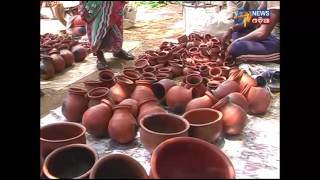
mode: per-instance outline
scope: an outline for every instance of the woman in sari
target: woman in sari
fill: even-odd
[[[123,37],[123,11],[125,3],[124,1],[80,1],[80,5],[79,10],[80,10],[80,14],[83,19],[87,24],[87,32],[88,38],[90,42],[92,51],[98,57],[97,63],[97,67],[99,70],[107,68],[107,63],[104,57],[103,52],[112,52],[114,57],[127,60],[133,60],[134,58],[132,55],[122,49]]]

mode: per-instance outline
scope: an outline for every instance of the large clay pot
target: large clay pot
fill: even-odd
[[[204,96],[192,99],[186,106],[185,112],[193,109],[204,108],[209,108],[215,104],[218,100],[218,98],[214,96],[211,92],[206,91],[206,92]]]
[[[55,73],[55,69],[54,67],[52,58],[49,56],[43,56],[41,57],[40,66],[40,72],[41,78],[45,80],[49,79],[53,77]]]
[[[188,102],[192,100],[193,97],[195,97],[193,92],[193,88],[188,89],[182,86],[172,86],[167,93],[166,98],[166,103],[168,106],[169,110],[176,113],[181,114],[185,111],[185,107],[188,103]]]
[[[55,72],[62,72],[65,68],[65,62],[62,56],[60,55],[58,50],[57,49],[53,49],[48,53],[52,59],[53,65],[55,69]]]
[[[78,88],[69,88],[68,93],[64,100],[62,104],[62,113],[65,117],[67,121],[76,122],[81,122],[82,117],[84,112],[87,110],[88,106],[88,102],[89,100],[87,96],[86,97],[87,92],[86,90]]]
[[[139,110],[139,106],[137,101],[133,99],[129,98],[127,99],[126,99],[120,102],[119,105],[127,105],[131,106],[131,112],[134,117],[137,118]]]
[[[112,110],[112,104],[109,100],[103,99],[100,104],[92,107],[87,110],[84,114],[82,119],[82,123],[86,128],[88,133],[94,136],[95,137],[99,138],[107,136],[108,132],[108,128],[109,121],[112,116],[113,111]]]
[[[190,127],[189,122],[180,116],[175,115],[170,113],[157,113],[155,114],[147,115],[142,118],[140,124],[140,139],[142,143],[147,150],[152,153],[153,150],[162,142],[168,139],[175,137],[181,137],[188,136],[188,131]]]
[[[120,75],[120,76],[115,77],[116,81],[116,84],[110,88],[110,96],[113,100],[114,103],[117,104],[124,100],[125,99],[129,98],[133,89],[134,83],[134,82],[128,79],[123,76]]]
[[[87,97],[88,95],[89,100],[88,107],[89,108],[96,105],[100,104],[102,99],[109,99],[109,89],[104,87],[97,87],[99,88],[95,88],[89,91]]]
[[[64,146],[70,144],[78,144],[76,143],[86,144],[86,139],[85,135],[86,129],[83,125],[77,123],[69,122],[60,122],[58,123],[54,123],[47,125],[44,126],[40,128],[40,150],[42,157],[46,158],[45,157],[54,150],[62,146]]]
[[[63,58],[65,62],[65,67],[69,67],[70,66],[74,63],[75,59],[74,55],[73,54],[68,48],[69,47],[63,46],[61,47],[60,48],[60,54]]]
[[[88,80],[84,82],[83,82],[87,91],[89,91],[95,88],[102,87],[104,86],[103,82],[99,80],[99,81],[92,80]]]
[[[78,44],[74,46],[71,49],[72,53],[73,53],[75,58],[75,62],[80,62],[84,60],[86,58],[87,54],[87,49],[82,46],[83,45]]]
[[[215,89],[214,93],[216,96],[216,97],[220,99],[226,96],[231,93],[236,92],[240,92],[240,89],[239,84],[234,81],[228,80],[224,82],[217,87],[217,89]]]
[[[152,114],[155,113],[166,113],[166,110],[161,107],[158,102],[156,98],[152,97],[151,98],[140,101],[139,106],[139,113],[138,115],[137,122],[140,126],[140,122],[142,118],[146,115]]]
[[[132,92],[131,97],[131,98],[135,100],[139,103],[139,102],[144,100],[147,99],[155,97],[155,96],[152,90],[152,82],[148,80],[137,80],[136,83],[136,87],[134,91]]]
[[[151,158],[151,163],[150,178],[161,179],[235,179],[235,171],[231,162],[227,156],[215,145],[207,142],[200,139],[189,137],[177,137],[168,140],[160,144],[154,151]]]
[[[127,69],[123,70],[123,75],[127,78],[134,82],[139,79],[140,79],[140,75],[141,76],[139,72],[138,72],[134,70]]]
[[[143,166],[137,161],[133,158],[127,155],[123,154],[110,154],[105,156],[98,160],[96,164],[94,166],[90,174],[90,179],[146,179],[149,177],[148,176]]]
[[[127,105],[118,105],[113,108],[113,115],[109,122],[108,131],[110,137],[117,142],[121,144],[126,144],[134,140],[137,130],[137,125],[136,120],[132,114],[131,113],[131,106]]]
[[[187,88],[193,88],[194,90],[194,97],[200,97],[204,95],[206,91],[206,88],[203,82],[203,78],[199,75],[193,74],[191,74],[186,76],[186,83]]]
[[[219,111],[213,109],[207,108],[197,108],[199,109],[194,109],[186,112],[183,116],[186,120],[190,123],[189,136],[201,139],[210,142],[215,142],[220,136],[222,132],[222,118],[223,114]]]
[[[263,114],[267,111],[269,106],[270,106],[271,100],[271,96],[268,90],[262,87],[255,87],[247,85],[242,92],[242,93],[246,98],[248,102],[249,108],[249,113],[254,114]]]
[[[71,144],[73,145],[68,145],[57,149],[48,155],[48,156],[45,160],[43,170],[45,176],[49,179],[86,179],[88,178],[95,163],[98,159],[98,156],[94,149],[86,145],[80,144]]]
[[[152,89],[156,97],[160,100],[165,99],[166,97],[166,95],[170,88],[176,85],[176,82],[173,80],[167,79],[163,79],[157,82],[152,85]]]
[[[115,85],[115,81],[114,74],[111,70],[103,70],[99,72],[99,79],[102,83],[103,86],[109,88],[110,88]]]
[[[225,97],[219,101],[211,108],[221,111],[223,115],[222,122],[223,120],[223,131],[228,135],[239,135],[242,131],[242,130],[245,126],[247,118],[247,115],[245,111],[239,106],[235,104],[230,102],[228,97]]]
[[[231,102],[238,105],[243,108],[247,113],[248,111],[248,102],[245,96],[244,97],[241,93],[237,92],[232,92],[234,93],[230,93],[228,96],[228,97],[230,101]]]

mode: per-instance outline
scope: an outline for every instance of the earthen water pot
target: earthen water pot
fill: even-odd
[[[136,61],[135,62],[134,64],[136,68],[140,73],[143,73],[143,69],[146,67],[150,65],[148,61],[144,59],[141,59]]]
[[[57,149],[48,155],[48,156],[45,160],[43,168],[44,175],[49,179],[85,179],[89,178],[92,168],[97,160],[98,160],[98,156],[95,150],[87,145],[81,144],[74,144],[70,145],[64,146]]]
[[[90,179],[146,179],[149,177],[148,176],[144,168],[138,161],[131,157],[127,155],[123,154],[109,154],[99,159],[95,165],[94,166],[90,174]]]
[[[222,69],[219,67],[213,67],[215,68],[211,68],[209,72],[210,77],[215,77],[223,75],[222,74]]]
[[[138,125],[140,125],[140,122],[142,118],[146,115],[152,114],[155,113],[166,113],[166,110],[162,108],[156,98],[152,97],[149,98],[139,102],[139,112],[137,120]]]
[[[99,80],[101,81],[103,86],[109,88],[110,88],[115,85],[115,80],[114,73],[110,70],[103,70],[99,72]]]
[[[183,65],[178,63],[170,63],[170,66],[173,77],[174,78],[182,75],[183,67]]]
[[[131,106],[131,112],[134,117],[137,118],[139,110],[139,105],[137,101],[133,99],[129,98],[127,99],[126,99],[120,102],[119,105],[127,105]]]
[[[103,87],[104,85],[102,81],[98,80],[99,81],[93,80],[88,80],[84,82],[83,82],[87,91],[89,91],[95,88],[99,87]]]
[[[52,58],[49,56],[43,56],[41,57],[40,66],[40,74],[41,78],[45,80],[49,79],[53,77],[55,73],[55,69],[54,67]]]
[[[223,114],[219,111],[209,108],[196,108],[198,109],[193,109],[183,114],[183,117],[190,123],[189,136],[201,139],[210,142],[215,142],[220,136],[222,132],[222,118]]]
[[[125,99],[129,98],[133,90],[134,82],[128,79],[121,75],[115,77],[116,83],[115,85],[110,88],[110,96],[114,103],[117,104],[118,104]]]
[[[87,95],[89,99],[88,108],[89,108],[96,105],[100,104],[102,99],[109,99],[110,101],[109,95],[109,91],[111,91],[107,88],[103,87],[97,87],[99,88],[95,88],[89,91]]]
[[[168,92],[170,88],[176,85],[176,82],[173,80],[167,79],[163,79],[153,84],[152,85],[152,89],[156,97],[160,100],[166,99],[167,92]]]
[[[226,81],[225,81],[218,86],[216,90],[215,88],[214,95],[215,93],[216,97],[220,99],[226,96],[231,93],[236,92],[240,92],[240,89],[239,84],[233,81],[229,80],[228,80]]]
[[[169,74],[169,77],[167,78],[172,79],[173,77],[173,73],[171,68],[167,67],[163,67],[157,70],[159,74],[160,73],[164,73]]]
[[[223,98],[215,104],[212,108],[221,111],[223,115],[222,122],[223,120],[223,130],[225,134],[230,135],[237,135],[241,134],[242,131],[245,126],[247,118],[247,113],[239,106],[235,104],[230,102],[228,97],[224,97],[226,98]]]
[[[139,102],[144,100],[147,99],[155,97],[151,85],[152,87],[152,82],[148,80],[137,80],[136,82],[136,86],[134,90],[131,95],[131,98],[135,100],[139,103]]]
[[[152,114],[144,116],[141,120],[140,125],[140,138],[141,142],[148,151],[152,153],[155,148],[161,143],[164,141],[174,137],[183,137],[188,136],[188,131],[190,127],[189,122],[180,116],[169,113],[155,113],[157,114]]]
[[[88,109],[84,114],[82,119],[82,123],[86,128],[88,133],[94,136],[94,137],[101,138],[107,136],[108,132],[108,127],[109,121],[112,116],[113,111],[112,110],[113,106],[111,102],[109,100],[103,99],[102,99],[100,104],[99,104]]]
[[[84,112],[87,110],[88,106],[88,102],[89,100],[86,94],[87,94],[87,91],[83,89],[77,88],[69,88],[68,92],[62,104],[62,113],[65,117],[67,121],[76,122],[81,122],[82,117]]]
[[[72,46],[71,51],[74,55],[75,59],[75,62],[80,62],[84,60],[86,58],[87,54],[87,49],[82,46],[81,44],[76,44],[78,45]]]
[[[262,87],[255,87],[247,85],[241,93],[245,96],[248,102],[249,108],[249,113],[254,114],[263,114],[267,111],[269,106],[270,106],[271,100],[271,96],[268,90]]]
[[[122,72],[124,76],[128,79],[129,79],[134,82],[139,79],[140,79],[141,74],[137,71],[135,70],[128,69],[124,69]]]
[[[58,50],[56,49],[52,49],[48,54],[52,59],[53,65],[55,69],[55,72],[62,72],[65,68],[65,62],[62,56],[60,55]]]
[[[235,104],[236,104],[241,107],[247,112],[248,112],[248,102],[245,96],[244,97],[241,93],[237,92],[232,92],[234,93],[231,93],[228,95],[229,101]]]
[[[129,143],[134,140],[137,130],[137,125],[136,120],[132,114],[131,111],[131,106],[129,105],[118,105],[113,108],[113,115],[109,122],[108,131],[109,136],[114,140],[119,143],[121,144],[125,144]]]
[[[194,93],[194,97],[200,97],[204,95],[206,91],[206,88],[203,82],[203,78],[199,75],[193,74],[191,74],[186,76],[186,87],[189,88],[193,88]]]
[[[219,81],[209,80],[209,82],[207,84],[207,89],[211,92],[215,92],[212,90],[215,90],[221,83]]]
[[[176,138],[169,139],[159,145],[154,151],[151,158],[151,163],[150,178],[161,179],[235,179],[235,171],[231,162],[227,156],[215,145],[200,139],[191,137],[174,137]]]
[[[59,123],[54,123],[46,125],[40,128],[40,151],[43,158],[44,158],[50,153],[54,150],[62,146],[68,145],[71,144],[78,144],[76,143],[86,144],[86,138],[85,136],[86,128],[82,125],[78,123],[68,122],[57,122]]]
[[[60,54],[63,58],[65,62],[65,67],[69,67],[70,66],[74,63],[75,59],[74,55],[73,54],[68,48],[67,46],[62,46],[58,49],[60,49]]]
[[[211,92],[207,91],[206,91],[204,96],[192,99],[186,106],[185,112],[186,111],[187,111],[200,108],[209,108],[215,104],[218,100],[218,98],[214,96]]]
[[[176,113],[181,114],[185,111],[185,107],[188,103],[190,101],[195,97],[194,93],[193,88],[188,89],[182,86],[180,86],[176,85],[178,86],[174,86],[169,89],[166,95],[166,103],[168,106],[169,110]]]
[[[199,69],[200,73],[201,76],[204,77],[208,77],[209,75],[209,67],[206,65],[201,65]]]

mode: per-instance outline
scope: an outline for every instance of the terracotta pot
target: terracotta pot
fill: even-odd
[[[172,79],[173,78],[173,74],[171,68],[167,67],[163,67],[157,70],[159,72],[157,73],[162,73],[169,74],[169,79]]]
[[[220,136],[222,132],[222,116],[223,116],[221,112],[213,109],[207,108],[197,108],[199,109],[194,109],[186,112],[183,116],[186,120],[190,123],[189,136],[201,139],[210,142],[215,142]]]
[[[61,122],[57,123],[53,123],[48,125],[46,125],[40,128],[40,151],[43,158],[44,158],[50,153],[54,150],[60,147],[71,144],[76,144],[80,143],[82,144],[86,144],[86,139],[85,135],[86,129],[83,125],[77,123],[69,122]]]
[[[156,77],[155,74],[154,74],[150,72],[146,72],[142,73],[142,78],[139,79],[142,79],[150,77],[152,78]]]
[[[206,65],[201,65],[199,69],[200,73],[201,76],[204,77],[208,77],[209,75],[209,67]]]
[[[135,100],[139,103],[139,102],[144,100],[147,99],[155,97],[155,96],[152,90],[152,82],[151,82],[147,80],[137,80],[136,83],[136,87],[134,91],[133,92],[132,91],[131,98]]]
[[[222,70],[222,74],[221,75],[227,78],[229,77],[229,73],[231,69],[230,67],[226,66],[221,66],[220,69]]]
[[[89,100],[88,107],[89,108],[96,105],[100,104],[102,99],[109,99],[110,101],[109,95],[109,91],[111,91],[107,88],[103,87],[97,87],[99,88],[95,88],[89,91],[87,97],[88,95]]]
[[[193,109],[204,108],[209,108],[215,104],[218,100],[218,98],[214,96],[211,92],[206,91],[204,96],[192,99],[186,106],[186,111],[189,111]]]
[[[70,66],[74,63],[75,59],[75,58],[73,54],[68,48],[69,47],[61,47],[60,50],[60,54],[63,58],[65,62],[65,67],[69,67]]]
[[[170,88],[176,85],[176,82],[173,80],[167,79],[163,79],[161,80],[156,83],[152,84],[152,89],[156,97],[161,100],[161,99],[165,99],[168,91],[169,91]]]
[[[167,48],[171,46],[171,43],[169,42],[165,42],[167,41],[163,42],[160,46],[160,50],[164,50],[162,49]]]
[[[191,47],[188,52],[190,54],[188,55],[194,56],[195,55],[199,55],[199,51],[200,51],[198,47]]]
[[[183,67],[183,65],[176,63],[170,63],[171,73],[172,71],[173,77],[174,78],[182,75]]]
[[[223,120],[223,131],[228,135],[239,135],[242,131],[245,126],[247,118],[247,115],[245,111],[239,106],[235,104],[230,102],[228,97],[225,97],[216,103],[212,108],[221,111],[223,115],[222,122]]]
[[[151,158],[151,163],[150,178],[161,179],[235,179],[235,171],[231,162],[227,156],[216,146],[205,141],[196,138],[188,137],[177,137],[168,140],[160,144],[154,151]]]
[[[223,58],[218,56],[217,61],[216,59],[216,64],[217,62],[218,66],[222,66],[224,63],[224,59]]]
[[[245,96],[244,97],[241,93],[237,92],[232,92],[234,93],[230,93],[227,97],[228,97],[230,102],[235,104],[239,106],[247,112],[248,112],[248,102]]]
[[[93,89],[98,87],[102,87],[104,86],[102,81],[98,80],[100,81],[91,80],[90,80],[83,82],[87,91],[89,91]]]
[[[155,67],[151,66],[148,66],[143,69],[143,73],[154,73],[152,74],[156,73],[157,69]]]
[[[139,110],[138,103],[136,100],[129,98],[130,99],[126,99],[120,102],[119,105],[127,105],[131,106],[131,112],[134,117],[137,118]]]
[[[90,174],[90,179],[146,179],[149,177],[148,176],[143,166],[137,161],[133,158],[127,155],[121,154],[110,154],[105,156],[98,160],[98,161],[94,166]]]
[[[62,104],[62,113],[65,117],[67,121],[76,122],[81,122],[82,117],[83,113],[87,110],[88,106],[88,102],[89,100],[86,95],[87,93],[87,91],[83,89],[77,88],[69,88],[68,93],[65,98]]]
[[[207,89],[211,91],[209,92],[214,92],[211,90],[215,90],[221,83],[219,81],[215,81],[211,80],[207,83]]]
[[[53,77],[55,73],[55,69],[54,67],[52,58],[49,56],[43,56],[42,58],[41,56],[40,67],[41,78],[45,80],[49,79]]]
[[[142,81],[143,80],[147,80],[153,83],[157,82],[159,80],[155,77],[143,77]]]
[[[157,52],[153,53],[151,53],[147,59],[148,62],[150,66],[153,66],[158,64],[158,60],[159,56]]]
[[[115,81],[114,74],[111,70],[103,70],[99,72],[99,79],[102,83],[103,86],[109,88],[110,88],[115,85]]]
[[[238,83],[239,83],[243,74],[243,71],[239,69],[232,69],[231,71],[230,69],[229,76],[228,80],[232,80]]]
[[[137,121],[140,126],[140,122],[142,118],[146,115],[148,115],[156,113],[166,113],[166,110],[163,109],[158,102],[156,98],[152,97],[154,98],[149,98],[142,101],[140,101],[139,106],[139,114],[137,120]]]
[[[206,91],[206,88],[204,84],[203,83],[203,79],[200,75],[192,74],[187,76],[186,75],[186,80],[187,88],[193,88],[194,90],[194,97],[200,97],[204,95]]]
[[[121,75],[115,77],[116,83],[115,85],[110,88],[110,96],[114,103],[117,104],[118,104],[125,99],[129,98],[133,89],[134,83],[134,82],[128,79]]]
[[[152,66],[157,69],[157,70],[165,66],[163,65],[165,64],[159,64]]]
[[[86,145],[80,144],[71,144],[73,145],[68,145],[57,149],[48,155],[48,156],[45,160],[44,164],[43,171],[45,175],[48,179],[74,179],[72,178],[79,179],[84,179],[88,178],[95,163],[99,159],[94,149]]]
[[[117,142],[121,144],[125,144],[129,143],[134,140],[137,130],[137,125],[136,120],[132,114],[131,113],[131,106],[129,105],[118,105],[113,108],[113,115],[109,122],[108,131],[110,137]]]
[[[209,46],[205,43],[201,43],[199,46],[199,49],[203,55],[208,56],[209,54],[208,55],[208,50]]]
[[[244,86],[249,86],[256,87],[257,85],[257,83],[255,79],[251,76],[245,73],[244,72],[239,82],[240,86],[241,91],[242,90],[246,87]]]
[[[77,44],[79,45],[76,45],[71,48],[71,52],[73,53],[75,58],[75,62],[80,62],[84,60],[86,58],[87,54],[87,49],[82,46],[83,45]]]
[[[48,53],[52,59],[53,65],[55,69],[55,72],[62,72],[65,68],[65,62],[62,56],[60,55],[58,50],[57,49],[53,49]]]
[[[211,80],[218,81],[221,83],[225,82],[226,81],[226,77],[222,76],[215,76],[217,77],[212,77]]]
[[[207,64],[207,67],[208,65],[211,69],[217,67],[218,66],[216,62],[209,62],[205,64]]]
[[[213,67],[215,68],[211,68],[209,72],[209,75],[212,77],[217,77],[222,75],[222,69],[219,67]]]
[[[158,59],[157,60],[158,64],[166,64],[168,61],[169,56],[168,52],[162,51],[158,53]]]
[[[209,56],[213,57],[217,57],[220,51],[220,47],[214,44],[211,48],[209,48],[207,53],[208,53]]]
[[[134,70],[125,69],[125,70],[122,71],[122,72],[125,78],[126,77],[128,79],[129,79],[134,82],[137,80],[139,80],[141,75],[140,74],[140,73]]]
[[[157,81],[159,81],[163,79],[171,79],[170,76],[170,74],[166,73],[158,73],[156,76]]]
[[[188,131],[190,127],[188,121],[181,117],[170,113],[157,113],[155,114],[147,115],[142,118],[140,124],[140,138],[141,142],[148,151],[152,153],[153,150],[162,142],[168,139],[175,137],[181,137],[188,136]]]
[[[220,99],[226,96],[231,93],[236,92],[240,92],[240,88],[238,84],[238,83],[235,82],[230,80],[227,80],[220,84],[214,92],[215,96]]]
[[[134,64],[137,70],[141,73],[143,73],[143,69],[148,66],[150,65],[147,60],[137,60]]]
[[[182,35],[184,36],[181,36],[177,39],[179,43],[184,43],[188,41],[188,37],[186,35]]]
[[[87,110],[84,114],[82,119],[82,123],[86,128],[88,133],[94,136],[95,137],[99,138],[107,136],[108,132],[107,128],[109,123],[109,121],[112,116],[112,104],[109,100],[103,99],[102,99],[100,104],[92,107]]]
[[[183,76],[185,76],[189,74],[190,72],[194,72],[196,70],[194,68],[190,66],[187,66],[183,68],[182,72]]]
[[[188,102],[192,100],[194,96],[193,88],[188,89],[182,86],[172,86],[168,91],[166,95],[166,103],[168,106],[169,110],[173,112],[178,114],[182,114],[185,110],[185,106],[189,103]]]
[[[249,112],[252,114],[263,114],[267,111],[269,106],[270,106],[271,100],[271,96],[267,89],[266,89],[262,87],[257,87],[249,86],[247,85],[241,93],[245,96],[248,102],[249,108]]]

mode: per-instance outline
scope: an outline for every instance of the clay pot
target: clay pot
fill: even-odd
[[[109,122],[108,131],[110,137],[117,142],[121,144],[125,144],[129,143],[134,140],[137,130],[137,125],[136,120],[132,114],[131,111],[131,106],[129,105],[118,105],[113,108],[113,115]]]
[[[155,96],[152,90],[152,82],[151,82],[147,80],[137,80],[136,83],[136,87],[134,91],[133,92],[132,91],[131,98],[135,100],[139,103],[139,102],[144,100],[147,99],[155,97]]]
[[[56,73],[57,72],[62,72],[65,68],[65,62],[63,58],[59,53],[57,49],[53,49],[48,53],[52,59],[53,65]]]
[[[184,36],[181,36],[177,39],[179,43],[184,43],[188,41],[188,37],[186,35],[182,35]]]
[[[262,87],[257,87],[249,86],[247,85],[241,93],[245,96],[248,102],[249,110],[250,113],[253,114],[263,114],[267,111],[269,106],[270,106],[271,100],[271,96],[267,89],[266,89]]]
[[[71,144],[86,144],[86,139],[85,135],[86,129],[83,125],[77,123],[69,122],[60,122],[58,123],[54,123],[47,125],[44,126],[40,128],[40,151],[43,158],[44,158],[50,153],[54,150],[60,147]]]
[[[52,58],[49,56],[43,56],[41,57],[40,66],[40,70],[41,78],[45,80],[49,79],[53,77],[55,73],[55,69],[54,67]]]
[[[110,96],[114,103],[117,104],[124,100],[125,99],[129,98],[133,89],[134,83],[134,82],[128,79],[121,75],[115,77],[116,83],[115,85],[110,88]]]
[[[182,74],[185,76],[189,74],[190,72],[194,72],[196,70],[194,68],[190,66],[187,66],[183,68],[183,70]]]
[[[171,79],[170,76],[170,74],[166,73],[158,73],[156,76],[157,81],[159,81],[163,79]]]
[[[149,78],[147,77],[155,78],[156,77],[155,74],[154,74],[150,72],[146,72],[142,73],[142,78],[139,79]]]
[[[89,100],[88,107],[89,108],[96,105],[100,104],[102,99],[109,99],[109,89],[104,87],[98,87],[93,89],[88,92],[88,96]]]
[[[173,77],[174,78],[182,75],[183,67],[183,65],[176,63],[170,63],[170,66]]]
[[[194,96],[193,88],[188,89],[182,86],[172,86],[168,91],[166,97],[166,103],[168,106],[169,110],[173,112],[178,114],[182,114],[185,110],[185,106],[187,105],[189,101],[191,101]]]
[[[153,66],[158,64],[158,57],[159,57],[157,52],[153,53],[151,53],[147,59],[148,62],[150,66]]]
[[[155,67],[151,66],[148,66],[143,69],[143,73],[154,73],[152,74],[156,73],[157,69]]]
[[[237,92],[233,92],[235,93],[231,93],[228,95],[229,101],[239,106],[247,112],[248,112],[248,100],[247,102],[245,95],[244,97],[241,93]]]
[[[211,108],[221,111],[223,115],[222,122],[223,120],[223,131],[228,135],[239,135],[242,131],[242,130],[245,126],[247,118],[247,115],[245,111],[239,106],[235,104],[230,102],[228,97],[225,97],[219,101]]]
[[[165,66],[163,65],[165,64],[159,64],[152,66],[157,69],[157,70]]]
[[[216,146],[200,139],[189,137],[177,137],[168,140],[160,144],[154,151],[151,158],[151,163],[150,178],[161,179],[235,179],[235,171],[231,162],[227,156]]]
[[[84,114],[82,119],[82,123],[86,128],[88,133],[94,136],[95,137],[99,138],[107,136],[108,131],[107,128],[111,117],[113,112],[112,111],[112,104],[109,100],[103,99],[102,99],[100,104],[99,104],[88,109]]]
[[[43,173],[42,169],[43,169],[44,158],[40,155],[40,179],[44,178],[43,177]]]
[[[71,48],[71,52],[74,54],[75,62],[80,62],[84,60],[86,58],[87,54],[87,49],[82,46],[83,45],[77,44],[79,45],[76,45]]]
[[[160,100],[165,99],[168,91],[169,91],[170,88],[176,85],[176,82],[173,80],[167,79],[163,79],[161,80],[156,83],[152,84],[152,89],[156,97]]]
[[[110,154],[106,156],[105,156],[98,160],[96,164],[94,166],[90,174],[90,179],[146,179],[149,177],[148,176],[143,166],[137,161],[133,158],[127,155],[121,154]]]
[[[226,96],[231,93],[236,92],[240,92],[240,88],[238,84],[238,83],[235,82],[230,80],[228,80],[222,83],[218,87],[214,92],[215,96],[220,99]]]
[[[207,65],[208,66],[210,67],[208,68],[212,68],[210,69],[217,67],[218,66],[216,62],[210,62],[206,63]]]
[[[139,80],[141,75],[140,74],[140,73],[134,70],[133,70],[126,69],[122,71],[125,78],[126,77],[128,79],[129,79],[134,82],[137,80]]]
[[[147,60],[143,59],[139,60],[137,60],[134,64],[137,70],[141,73],[143,73],[143,69],[148,66],[150,65]]]
[[[229,73],[229,76],[228,80],[231,80],[236,82],[239,83],[243,74],[244,74],[242,70],[238,69],[231,69]]]
[[[142,118],[140,122],[140,138],[141,142],[147,150],[151,153],[152,153],[155,148],[161,143],[166,140],[175,137],[181,137],[188,136],[188,131],[190,127],[188,121],[181,117],[170,113],[157,113],[155,114],[147,115]]]
[[[188,52],[190,56],[191,55],[192,56],[199,55],[199,48],[197,47],[191,47]]]
[[[83,82],[87,91],[89,91],[93,89],[98,87],[102,87],[103,86],[103,82],[101,81],[88,80],[88,81]]]
[[[158,64],[166,64],[168,61],[169,56],[168,52],[164,51],[162,51],[158,53],[158,57],[157,60]]]
[[[159,104],[156,98],[149,98],[142,101],[140,101],[139,106],[139,114],[137,120],[137,121],[140,126],[140,122],[142,118],[146,115],[148,115],[156,113],[166,113],[166,112]]]
[[[239,82],[240,86],[241,91],[242,90],[246,87],[244,86],[249,86],[256,87],[257,85],[257,83],[255,79],[251,76],[245,73],[244,72]]]
[[[159,80],[155,77],[143,77],[142,81],[143,80],[147,80],[153,83],[157,82]]]
[[[211,80],[207,83],[207,89],[211,91],[209,92],[214,92],[211,90],[215,90],[221,83],[219,81],[215,81]]]
[[[204,77],[208,77],[209,75],[209,67],[206,65],[201,65],[199,69],[200,73],[201,76]]]
[[[186,109],[184,110],[188,111],[193,109],[204,108],[209,108],[215,104],[218,100],[218,98],[214,96],[211,92],[206,91],[204,96],[192,99],[186,106]]]
[[[186,83],[187,88],[193,88],[194,90],[194,97],[200,97],[204,95],[206,91],[206,88],[204,84],[203,83],[203,79],[200,75],[192,74],[191,74],[186,76]]]
[[[209,54],[208,55],[208,50],[209,46],[205,43],[201,43],[199,46],[199,50],[201,51],[203,55],[208,56]]]
[[[160,50],[164,50],[162,49],[167,48],[171,46],[171,43],[169,42],[165,42],[167,41],[163,42],[160,46]]]
[[[212,77],[211,80],[218,81],[221,83],[224,83],[222,82],[226,81],[226,77],[222,76],[215,76],[217,77]]]
[[[126,99],[120,102],[119,105],[127,105],[131,106],[131,111],[132,115],[136,118],[138,115],[139,110],[138,107],[138,102],[136,100],[129,98],[130,99]]]
[[[44,164],[43,171],[45,175],[48,179],[74,179],[72,178],[79,179],[84,179],[88,178],[95,163],[99,159],[94,149],[86,145],[80,144],[71,144],[73,145],[68,145],[55,150],[50,154],[48,156],[45,160]]]
[[[222,116],[223,116],[221,112],[213,109],[207,108],[197,108],[199,109],[194,109],[186,112],[183,116],[186,120],[190,123],[189,136],[201,139],[210,142],[215,142],[220,136],[222,132]]]
[[[171,68],[167,67],[163,67],[157,70],[159,72],[157,73],[162,73],[169,74],[169,75],[168,79],[172,79],[173,78],[173,74]]]
[[[69,67],[70,66],[74,63],[75,59],[74,55],[73,54],[68,48],[69,47],[64,47],[64,46],[60,48],[60,54],[63,58],[65,62],[65,67]]]
[[[109,88],[110,88],[115,85],[115,81],[114,74],[111,70],[103,70],[99,72],[99,79],[102,83],[102,86]]]
[[[208,53],[209,56],[213,57],[217,57],[220,51],[220,47],[214,44],[213,44],[211,48],[209,48],[207,53]]]
[[[88,102],[89,100],[86,95],[87,93],[87,91],[83,89],[77,88],[69,88],[68,93],[64,100],[62,104],[62,113],[65,117],[67,121],[76,122],[81,122],[82,117],[83,113],[87,110],[88,106]]]
[[[220,68],[222,71],[221,75],[227,78],[229,77],[229,73],[231,69],[230,67],[226,66],[221,66]]]

